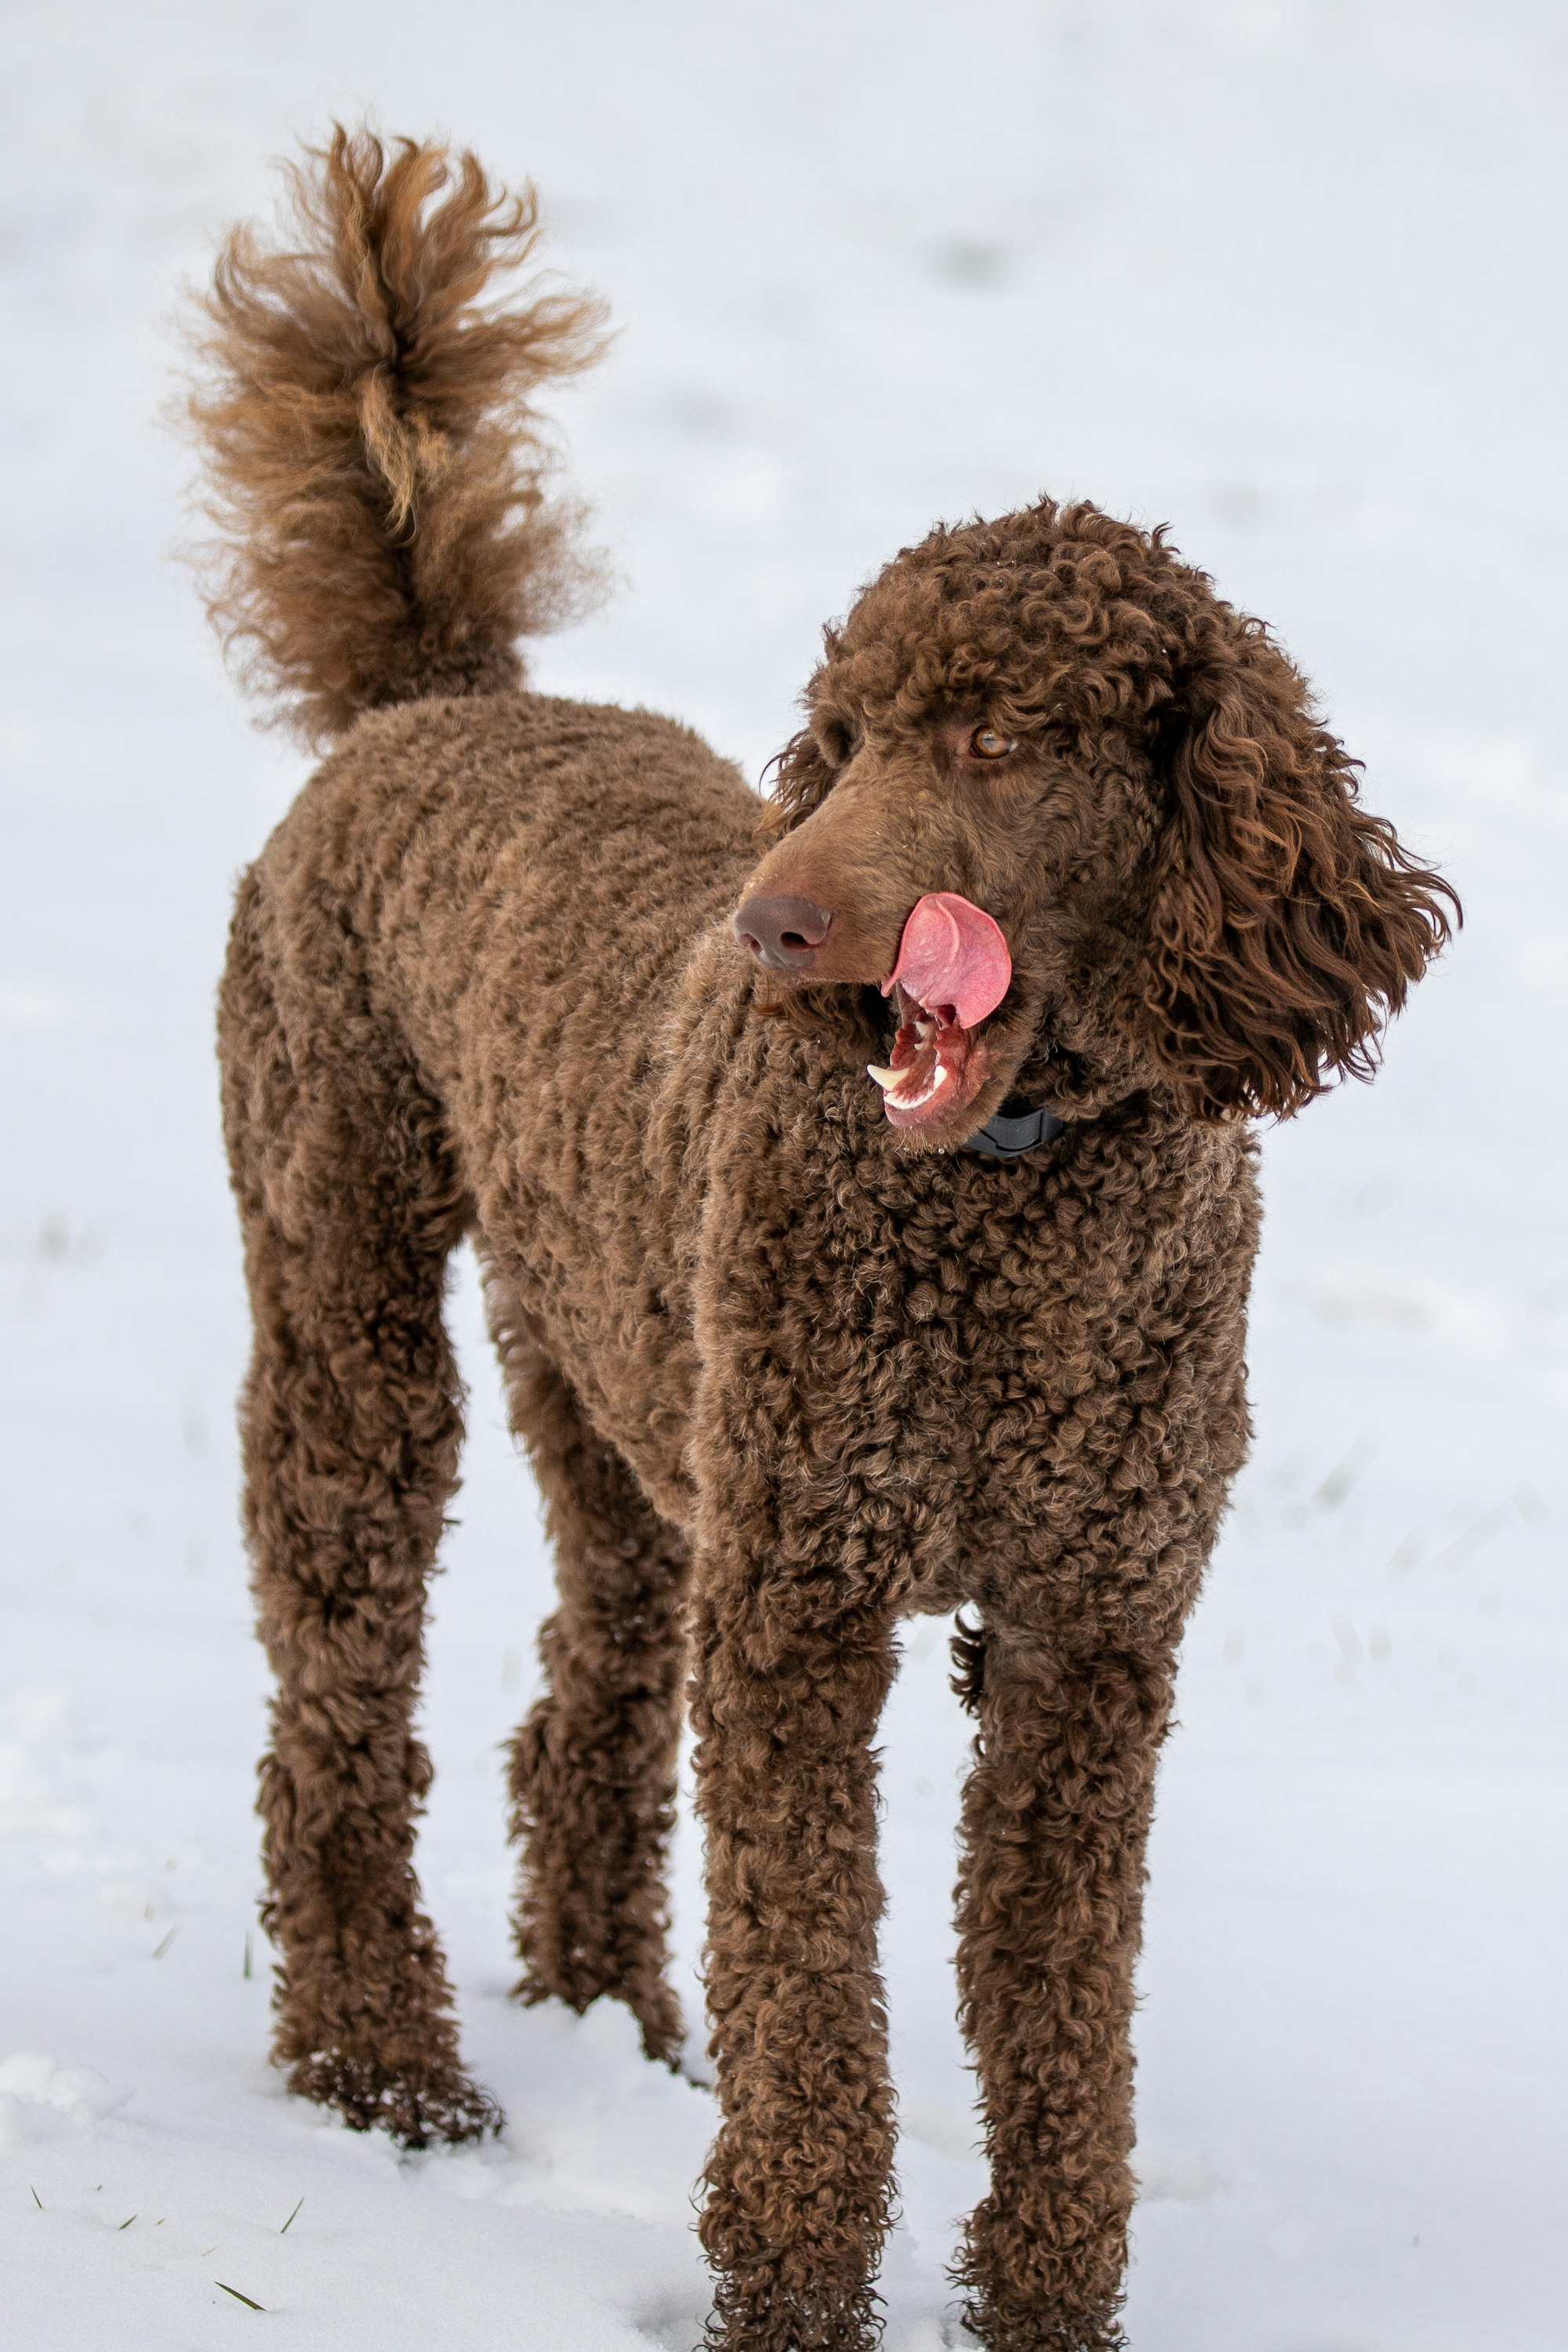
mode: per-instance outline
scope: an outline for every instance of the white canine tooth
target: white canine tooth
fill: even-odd
[[[950,1068],[939,1059],[931,1076],[918,1093],[899,1096],[898,1108],[906,1110],[916,1110],[930,1102],[952,1075]]]
[[[933,1032],[937,1024],[933,1019],[924,1016],[917,1016],[915,1023],[917,1040],[922,1044]]]
[[[897,1108],[907,1110],[916,1110],[930,1101],[952,1076],[952,1068],[938,1055],[931,1075],[919,1092],[897,1094]],[[910,1080],[914,1067],[913,1064],[900,1070],[876,1065],[867,1065],[867,1072],[882,1090],[885,1097],[891,1097]]]

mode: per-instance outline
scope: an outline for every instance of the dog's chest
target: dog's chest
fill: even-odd
[[[839,1344],[864,1369],[865,1451],[881,1483],[874,1505],[899,1514],[906,1535],[909,1608],[943,1611],[1001,1579],[1059,1578],[1091,1551],[1154,1557],[1195,1496],[1231,1473],[1245,1437],[1240,1362],[1256,1213],[1245,1154],[1127,1133],[1081,1140],[1037,1164],[903,1162],[884,1185],[863,1190],[864,1217],[838,1220],[832,1244],[855,1332]],[[839,1385],[835,1409],[852,1416],[855,1402]]]

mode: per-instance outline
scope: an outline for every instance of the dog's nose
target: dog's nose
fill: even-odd
[[[755,896],[742,904],[732,920],[735,937],[764,968],[771,970],[804,970],[810,966],[829,931],[834,916],[805,897],[795,895]]]

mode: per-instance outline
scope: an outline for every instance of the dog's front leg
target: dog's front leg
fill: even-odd
[[[1117,2324],[1134,2184],[1128,2162],[1132,2141],[1131,2026],[1145,1844],[1157,1752],[1169,1714],[1173,1658],[1163,1640],[1142,1647],[1063,1628],[1048,1633],[994,1627],[963,1644],[966,1695],[980,1717],[976,1759],[964,1802],[964,1852],[959,1891],[960,1977],[963,2018],[983,2087],[993,2188],[972,2219],[959,2275],[971,2291],[969,2320],[992,2352],[1105,2352],[1123,2340]]]
[[[877,1868],[873,1737],[894,1665],[890,1611],[865,1571],[816,1540],[799,1540],[761,1515],[749,1530],[733,1518],[700,1558],[693,1629],[699,1795],[706,1828],[710,1909],[706,1982],[723,2125],[709,2161],[701,2237],[717,2275],[712,2342],[742,2352],[859,2352],[874,2339],[872,2282],[889,2218],[893,2126],[875,1929],[883,1897]]]

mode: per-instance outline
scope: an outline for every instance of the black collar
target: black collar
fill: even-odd
[[[1006,1160],[1019,1158],[1050,1142],[1064,1131],[1066,1123],[1047,1108],[1042,1106],[1009,1115],[999,1111],[962,1146],[964,1150]]]

